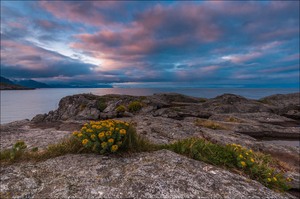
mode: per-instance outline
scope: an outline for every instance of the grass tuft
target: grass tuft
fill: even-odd
[[[254,152],[243,147],[235,144],[231,144],[224,146],[212,143],[204,139],[196,138],[190,138],[188,139],[180,140],[168,145],[164,145],[164,148],[197,160],[232,170],[237,170],[248,176],[252,179],[258,181],[267,187],[281,191],[285,191],[289,189],[286,182],[290,180],[283,177],[283,173],[278,171],[277,169],[279,166],[277,162],[269,155],[266,155],[258,152]]]

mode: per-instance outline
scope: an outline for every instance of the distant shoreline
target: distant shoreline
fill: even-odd
[[[18,85],[10,84],[1,82],[0,85],[0,90],[33,90],[36,88],[30,88]]]

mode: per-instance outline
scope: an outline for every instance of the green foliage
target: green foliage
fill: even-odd
[[[10,149],[8,149],[0,151],[0,157],[1,163],[7,164],[11,164],[15,162],[24,161],[39,161],[44,160],[62,155],[64,155],[70,153],[77,153],[81,151],[82,151],[82,146],[80,142],[76,139],[72,137],[68,138],[66,138],[59,143],[51,145],[49,145],[46,149],[42,151],[38,151],[38,147],[35,147],[30,150],[25,150],[26,146],[24,142],[18,142]]]
[[[107,106],[105,99],[100,98],[97,102],[97,106],[98,110],[101,110],[99,111],[103,112]]]
[[[284,190],[288,190],[289,188],[286,183],[289,179],[284,178],[282,172],[277,172],[275,168],[271,165],[275,165],[275,161],[271,157],[270,155],[266,155],[261,153],[254,152],[243,147],[239,145],[234,144],[230,144],[226,146],[226,150],[233,152],[235,159],[235,165],[241,169],[244,173],[248,174],[251,178],[260,182],[267,187],[273,189]]]
[[[139,111],[142,107],[142,104],[138,101],[132,101],[134,102],[130,102],[128,106],[129,111],[131,112],[135,112]]]
[[[121,114],[125,112],[126,111],[126,107],[124,105],[120,105],[116,108],[116,112]]]
[[[181,140],[169,145],[164,145],[164,148],[171,150],[177,153],[185,155],[191,158],[209,163],[215,165],[220,166],[231,169],[237,169],[241,171],[250,177],[250,178],[258,181],[270,188],[279,190],[283,191],[289,188],[286,183],[287,179],[284,178],[282,173],[276,171],[275,167],[272,167],[275,163],[273,159],[270,156],[255,152],[252,151],[240,146],[241,145],[232,144],[225,146],[214,144],[206,140],[198,138],[188,138],[190,139]]]
[[[15,160],[22,156],[22,155],[27,147],[27,145],[23,142],[25,141],[17,141],[12,147],[11,149],[6,149],[8,150],[1,151],[0,156],[1,161],[4,160],[14,161]]]
[[[92,121],[87,123],[81,128],[80,132],[73,132],[74,137],[80,141],[85,148],[91,151],[96,152],[101,154],[105,154],[114,153],[119,151],[126,152],[132,152],[149,151],[154,150],[158,147],[156,145],[152,144],[148,141],[140,136],[137,135],[135,129],[126,122],[115,120],[105,120],[101,121],[96,121],[98,122]]]
[[[223,125],[217,122],[210,120],[197,119],[195,123],[198,126],[200,126],[216,130],[225,130],[228,128]]]

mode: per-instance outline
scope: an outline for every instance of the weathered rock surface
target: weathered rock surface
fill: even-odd
[[[0,144],[0,149],[6,149],[12,147],[16,142],[20,140],[24,141],[29,149],[35,147],[41,148],[45,148],[50,144],[54,144],[65,137],[70,135],[71,131],[69,130],[59,130],[53,126],[55,124],[51,124],[50,128],[38,128],[34,127],[30,121],[26,120],[22,120],[22,121],[13,122],[8,124],[2,125],[1,126],[1,132],[0,137],[1,135]]]
[[[269,154],[286,164],[290,171],[290,176],[294,179],[292,187],[299,190],[298,182],[300,167],[300,148],[286,145],[277,145],[264,142],[261,138],[292,139],[296,140],[300,138],[300,120],[297,116],[300,104],[298,99],[299,93],[266,97],[260,100],[250,100],[237,95],[225,94],[212,99],[204,99],[175,94],[168,94],[164,93],[143,97],[120,95],[112,95],[98,96],[86,94],[65,97],[60,101],[58,109],[43,115],[38,115],[30,121],[25,120],[3,125],[1,125],[0,142],[1,149],[9,148],[18,140],[24,140],[29,148],[34,147],[44,148],[69,135],[72,131],[77,130],[88,120],[115,118],[132,123],[137,128],[137,133],[144,136],[154,143],[163,144],[190,137],[201,137],[223,145],[234,143]],[[229,198],[234,196],[239,197],[265,198],[267,191],[272,196],[285,197],[276,194],[258,184],[254,186],[252,181],[247,180],[248,184],[244,186],[240,176],[225,173],[218,168],[219,175],[209,176],[213,179],[204,179],[208,176],[194,168],[195,164],[200,168],[207,168],[203,163],[187,159],[167,151],[160,151],[153,154],[144,153],[130,158],[122,158],[87,155],[67,156],[60,157],[36,164],[28,163],[3,167],[1,172],[7,176],[3,186],[8,193],[14,193],[18,196],[30,194],[36,198],[44,196],[55,197],[82,197],[85,193],[87,198],[112,197],[176,197],[220,197]],[[116,111],[117,107],[121,105],[127,107],[133,101],[139,101],[143,106],[141,110],[133,113],[126,111],[121,114]],[[220,129],[202,125],[199,120],[219,125]],[[171,182],[172,175],[178,176],[178,181]],[[29,168],[35,168],[37,175],[29,172]],[[158,180],[156,173],[162,176],[162,183]],[[58,164],[59,171],[53,167],[54,162]],[[159,167],[152,165],[155,160],[159,163]],[[180,159],[179,163],[174,163],[173,158]],[[236,184],[230,178],[232,177],[238,179]],[[194,178],[192,174],[197,175],[200,181]],[[167,169],[175,168],[169,174]],[[68,167],[61,162],[69,162]],[[206,183],[211,185],[206,191]],[[151,159],[152,156],[156,158],[161,158],[162,162],[158,159]],[[188,180],[184,175],[189,176],[192,180]],[[189,174],[190,169],[196,171]],[[41,179],[45,173],[46,179]],[[109,175],[116,176],[110,179]],[[247,185],[250,191],[246,192]],[[144,162],[149,160],[149,165]],[[256,190],[268,190],[261,192]],[[86,175],[91,177],[90,181]],[[75,173],[76,168],[79,173]],[[87,185],[91,181],[91,186]],[[80,189],[84,190],[81,194]],[[195,187],[192,183],[196,183]]]
[[[17,164],[6,167],[1,167],[1,190],[2,194],[23,198],[27,197],[32,198],[226,198],[230,199],[241,198],[297,198],[290,195],[277,193],[266,188],[259,183],[222,169],[197,161],[182,156],[166,150],[162,150],[152,153],[146,153],[136,154],[132,157],[108,157],[88,154],[84,155],[66,155],[35,164],[31,163],[27,163]]]

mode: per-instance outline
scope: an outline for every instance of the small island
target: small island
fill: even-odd
[[[31,121],[23,120],[1,125],[1,183],[5,189],[1,190],[1,196],[50,198],[85,197],[91,198],[128,197],[138,198],[145,197],[165,197],[169,198],[184,197],[220,197],[233,198],[237,196],[244,197],[298,198],[299,194],[299,147],[274,144],[267,139],[298,141],[300,137],[299,124],[300,126],[299,93],[274,95],[257,100],[247,99],[241,96],[230,94],[224,94],[211,99],[193,97],[174,93],[161,93],[147,96],[110,95],[98,96],[87,93],[64,97],[60,102],[57,110],[35,116]],[[85,136],[110,124],[111,132],[115,131],[113,124],[127,124],[134,130],[122,130],[122,134],[131,131],[139,138],[128,152],[117,151],[117,144],[111,153],[92,153],[82,149],[97,136],[77,142],[74,137]],[[253,168],[260,168],[259,177],[253,175]],[[5,154],[13,154],[14,160],[5,159]],[[277,183],[282,180],[288,186],[288,190]],[[231,155],[227,157],[228,153],[237,155],[235,159],[230,160]],[[15,156],[17,149],[25,152]],[[282,188],[281,192],[276,192]]]

